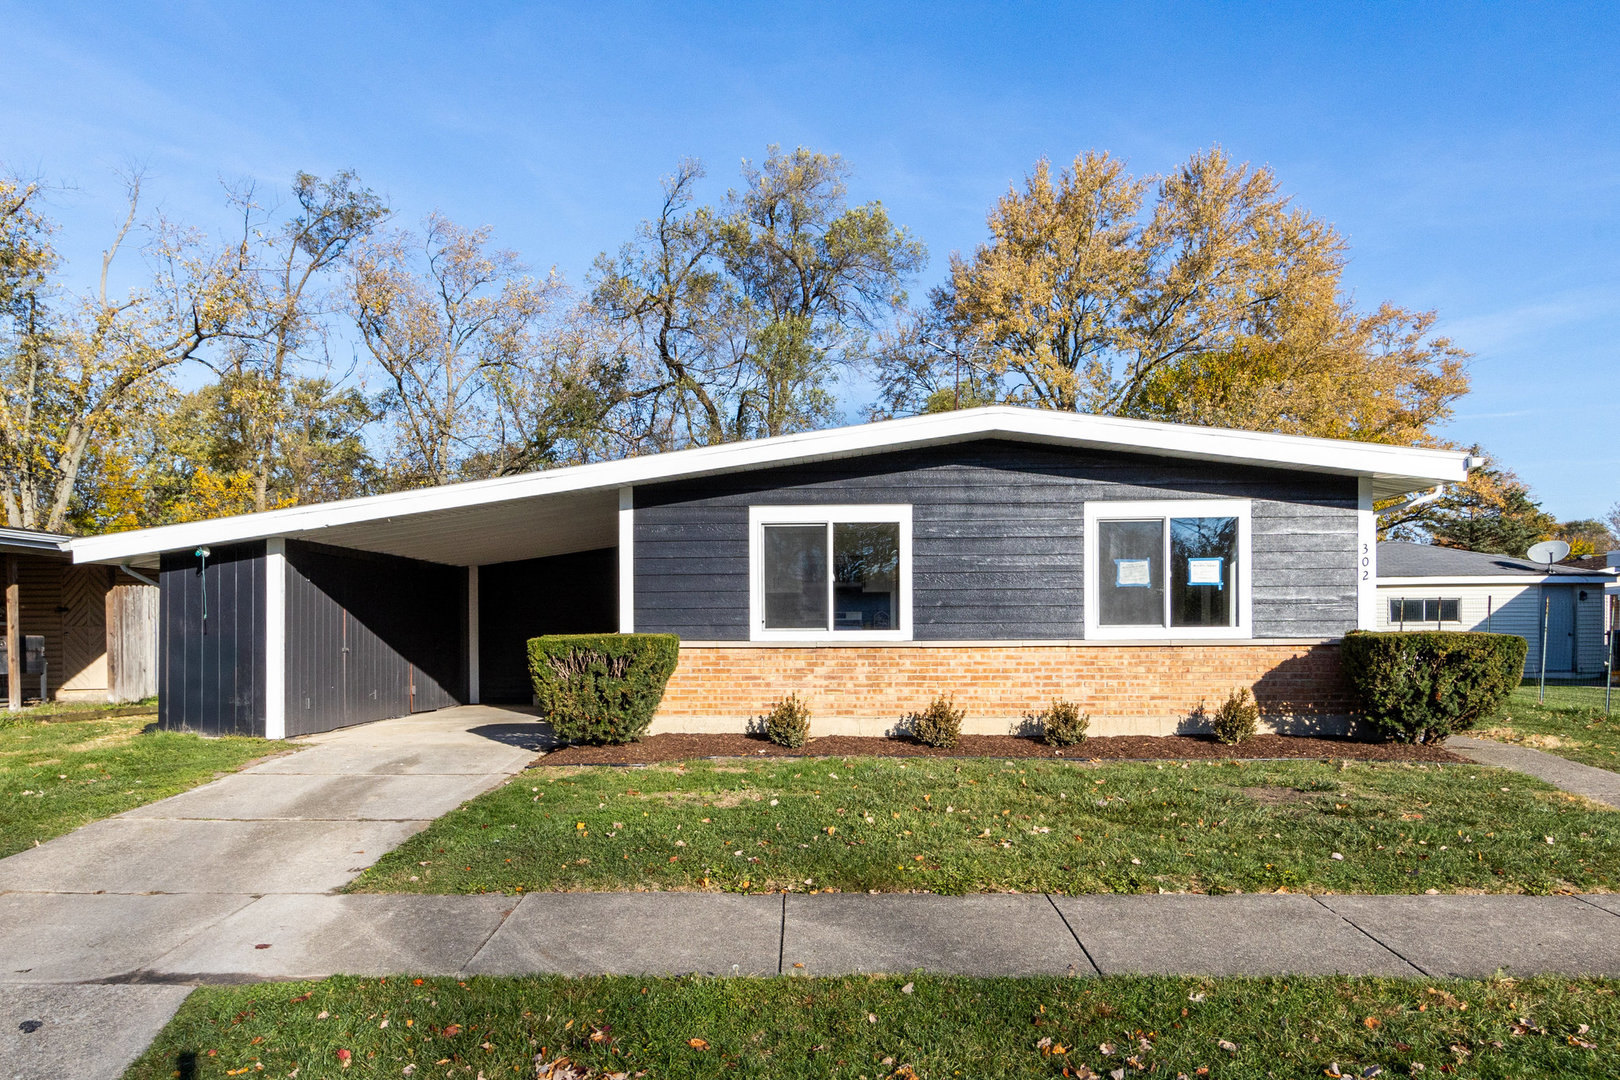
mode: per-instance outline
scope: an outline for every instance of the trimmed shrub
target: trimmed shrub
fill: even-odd
[[[766,714],[760,718],[760,728],[769,740],[777,745],[788,748],[801,748],[808,740],[811,723],[811,714],[808,705],[795,693],[791,693],[779,702]]]
[[[1235,745],[1256,734],[1259,710],[1248,688],[1239,688],[1231,693],[1226,700],[1215,712],[1211,719],[1212,731],[1217,742],[1226,745]]]
[[[646,732],[678,660],[679,640],[674,634],[592,634],[541,636],[528,641],[529,667],[541,716],[550,721],[557,736],[569,742],[602,744],[632,742]]]
[[[1049,708],[1031,717],[1034,723],[1039,725],[1042,741],[1051,746],[1062,747],[1076,745],[1085,739],[1089,725],[1090,715],[1082,712],[1077,704],[1064,700],[1054,700]]]
[[[937,697],[922,711],[911,713],[906,719],[906,727],[912,737],[919,743],[936,748],[953,748],[959,744],[962,723],[965,713],[955,708],[951,700],[942,695]]]
[[[1397,742],[1431,743],[1472,726],[1495,713],[1522,679],[1528,647],[1526,640],[1515,635],[1466,632],[1378,632],[1356,631],[1346,635],[1341,650],[1343,670],[1363,716]]]

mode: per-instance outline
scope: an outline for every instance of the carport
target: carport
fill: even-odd
[[[616,630],[618,488],[583,492],[530,491],[541,476],[451,486],[80,540],[75,555],[82,562],[109,563],[156,575],[160,585],[159,636],[160,725],[174,730],[285,737],[460,704],[528,702],[525,641],[542,633]]]

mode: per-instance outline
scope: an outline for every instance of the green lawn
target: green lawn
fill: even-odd
[[[1534,685],[1516,688],[1501,714],[1468,734],[1516,743],[1550,752],[1585,764],[1620,771],[1620,688],[1615,689],[1614,716],[1604,713],[1604,690],[1600,687],[1563,687],[1548,685],[1545,704],[1538,704],[1538,691]]]
[[[1614,981],[1549,978],[1477,981],[1322,978],[1216,979],[1150,977],[981,979],[904,977],[705,979],[683,978],[357,979],[198,988],[126,1076],[126,1080],[229,1077],[524,1077],[697,1077],[970,1078],[1131,1076],[1240,1078],[1337,1076],[1604,1077],[1620,1075],[1620,1013]]]
[[[1323,762],[1073,763],[974,759],[812,758],[785,762],[709,761],[643,768],[539,767],[450,813],[382,859],[350,887],[353,891],[448,893],[637,889],[927,891],[953,893],[1010,890],[1066,893],[1175,891],[1496,892],[1620,889],[1620,813],[1596,807],[1522,775],[1481,767]]]
[[[210,739],[188,734],[144,730],[151,722],[150,716],[52,722],[0,712],[0,856],[9,855],[91,822],[180,792],[239,768],[250,760],[287,749],[283,743],[237,737]]]

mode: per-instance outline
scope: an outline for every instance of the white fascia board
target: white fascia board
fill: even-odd
[[[1412,490],[1466,479],[1468,456],[1457,452],[1181,425],[1006,406],[978,408],[685,450],[518,475],[78,539],[68,544],[76,562],[112,562],[200,545],[302,535],[335,526],[574,492],[585,492],[750,469],[981,439],[1001,439],[1373,478]]]
[[[1606,575],[1553,575],[1526,574],[1522,575],[1400,577],[1386,576],[1378,578],[1378,587],[1382,589],[1419,587],[1434,585],[1452,586],[1477,585],[1596,584],[1606,584],[1615,581],[1613,577]]]

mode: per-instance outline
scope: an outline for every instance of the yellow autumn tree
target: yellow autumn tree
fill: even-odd
[[[988,214],[989,239],[969,257],[953,256],[949,282],[935,292],[922,347],[890,354],[880,377],[891,412],[914,410],[939,392],[941,366],[968,367],[975,400],[991,385],[998,399],[1059,409],[1222,426],[1403,443],[1432,441],[1431,430],[1467,388],[1466,353],[1433,331],[1436,316],[1387,303],[1359,312],[1341,285],[1347,243],[1330,224],[1291,204],[1270,168],[1253,168],[1216,149],[1196,154],[1166,177],[1132,177],[1119,159],[1093,151],[1059,172],[1044,160]]]

